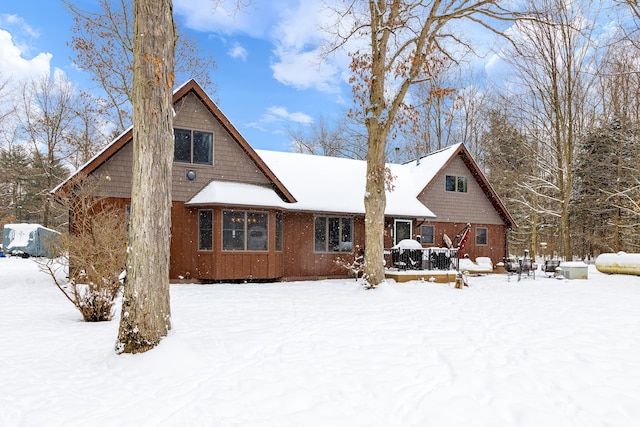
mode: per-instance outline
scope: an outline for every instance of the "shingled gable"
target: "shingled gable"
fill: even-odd
[[[442,161],[438,170],[433,172],[433,174],[424,187],[417,196],[420,196],[427,191],[437,178],[458,155],[465,164],[483,191],[485,195],[507,227],[512,229],[518,226],[495,191],[482,172],[479,167],[463,144],[460,143],[453,146],[448,147],[430,154],[421,159],[422,160],[442,153],[448,155]],[[411,161],[414,165],[419,162]]]
[[[174,106],[182,99],[192,92],[206,107],[220,124],[229,134],[263,174],[272,182],[277,192],[287,203],[295,203],[296,199],[259,156],[235,127],[195,80],[191,79],[174,91],[173,98]],[[133,138],[133,131],[132,127],[120,135],[111,143],[54,189],[52,193],[59,196],[68,194],[69,186],[76,178],[89,175],[110,159]]]

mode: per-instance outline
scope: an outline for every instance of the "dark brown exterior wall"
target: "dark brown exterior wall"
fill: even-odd
[[[291,280],[305,278],[313,278],[348,277],[349,273],[345,268],[338,265],[336,261],[341,258],[350,263],[354,257],[353,252],[331,253],[315,253],[314,248],[314,226],[315,214],[298,212],[299,213],[286,213],[284,219],[284,257],[283,264],[284,278]],[[364,246],[364,217],[353,217],[353,230],[354,248]]]
[[[190,208],[174,201],[172,213],[171,279],[188,276],[203,280],[261,280],[280,279],[287,280],[336,277],[349,277],[349,272],[335,262],[340,258],[348,262],[352,261],[354,256],[352,252],[335,253],[315,253],[314,248],[314,223],[315,215],[311,213],[284,213],[283,233],[283,251],[275,251],[275,215],[277,211],[269,210],[269,251],[222,251],[222,211],[226,209],[241,209],[228,207],[213,207],[213,251],[198,251],[198,210],[207,208]],[[361,248],[364,244],[364,222],[362,217],[354,217],[354,244]],[[256,211],[255,207],[247,210]]]
[[[182,163],[173,163],[173,185],[172,230],[170,275],[173,280],[183,276],[206,280],[291,279],[306,278],[347,277],[350,273],[335,262],[341,258],[349,263],[354,259],[354,253],[315,253],[314,248],[314,213],[298,212],[284,212],[283,237],[283,251],[275,251],[275,209],[247,208],[252,211],[264,211],[269,213],[269,251],[222,251],[222,211],[227,208],[221,206],[201,208],[213,210],[213,251],[198,251],[198,208],[184,206],[185,203],[212,180],[242,182],[268,186],[272,182],[194,93],[190,93],[175,105],[174,127],[208,131],[214,134],[213,166]],[[452,238],[469,222],[473,225],[466,252],[472,257],[487,256],[497,263],[504,256],[506,227],[462,160],[455,159],[418,198],[438,216],[434,222],[413,222],[414,235],[419,233],[419,224],[435,225],[435,246],[441,246],[444,232]],[[133,150],[130,141],[94,172],[106,178],[101,188],[101,195],[116,199],[123,205],[129,204]],[[447,173],[468,177],[468,193],[444,192],[444,177]],[[364,216],[354,216],[354,247],[364,248]],[[488,245],[475,246],[475,229],[478,225],[488,228]],[[385,247],[390,248],[393,218],[388,218],[385,233]],[[197,178],[191,182],[185,178],[187,169],[197,171]],[[227,209],[242,209],[240,206]]]
[[[269,213],[269,222],[268,251],[222,251],[222,211],[228,209],[243,210],[237,207],[188,207],[181,203],[174,202],[172,210],[172,231],[170,275],[172,279],[188,276],[205,281],[232,280],[267,280],[278,279],[283,276],[282,262],[283,258],[282,251],[275,251],[275,217],[276,211],[270,211],[263,209],[248,208],[249,211],[263,211]],[[213,213],[213,251],[198,251],[198,213],[199,209],[211,209]]]
[[[506,251],[505,244],[505,240],[507,229],[505,225],[471,223],[471,229],[464,253],[468,255],[473,260],[478,257],[487,257],[491,258],[494,264],[503,261]],[[434,226],[434,244],[422,244],[423,248],[434,247],[445,247],[444,240],[444,233],[453,241],[456,235],[464,229],[467,223],[453,223],[433,221],[417,221],[413,220],[413,233],[414,237],[420,235],[420,226],[425,225],[429,225]],[[387,218],[385,224],[386,224],[384,244],[386,249],[393,246],[392,234],[393,224],[393,218]],[[476,227],[482,227],[487,229],[487,245],[476,245],[475,240],[475,233]]]
[[[487,257],[491,258],[494,264],[503,261],[505,254],[505,245],[506,227],[503,225],[471,223],[471,228],[464,252],[473,260],[478,257]],[[423,244],[423,247],[444,246],[443,239],[445,233],[454,241],[456,234],[462,231],[467,223],[463,223],[420,222],[419,225],[430,225],[434,226],[434,245]],[[475,238],[475,232],[477,227],[482,227],[487,229],[487,245],[476,245]],[[419,234],[419,226],[414,230]]]

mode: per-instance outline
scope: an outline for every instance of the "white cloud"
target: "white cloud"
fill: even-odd
[[[312,123],[313,119],[308,115],[304,113],[300,112],[289,112],[285,107],[277,106],[272,106],[267,109],[267,112],[260,121],[266,122],[283,121],[283,120],[297,123],[308,124]]]
[[[243,34],[271,42],[273,46],[271,66],[273,78],[285,85],[300,89],[312,89],[329,93],[340,93],[340,86],[349,77],[345,77],[350,60],[345,53],[340,53],[325,57],[321,54],[322,48],[331,35],[321,28],[331,27],[335,22],[335,17],[323,0],[276,0],[268,2],[254,2],[239,12],[235,7],[237,0],[221,0],[221,5],[214,9],[212,0],[174,0],[174,9],[177,15],[184,19],[187,26],[195,30],[229,36]],[[235,58],[246,59],[246,50],[234,46],[226,53]]]
[[[228,55],[235,59],[240,59],[245,62],[248,56],[248,52],[244,47],[237,43],[233,43],[235,44],[227,51]]]
[[[300,89],[308,89],[312,88],[322,92],[335,93],[340,91],[339,85],[340,81],[339,74],[339,70],[335,64],[331,62],[321,60],[318,50],[304,51],[277,49],[276,52],[277,59],[271,65],[274,78],[285,85],[294,87]]]
[[[13,28],[18,28],[21,33],[26,36],[33,38],[38,38],[40,35],[40,33],[32,27],[21,17],[17,15],[13,14],[0,14],[0,25]]]
[[[184,19],[187,26],[192,29],[203,32],[229,34],[246,34],[258,38],[265,38],[269,28],[273,26],[277,19],[278,11],[278,2],[253,2],[241,10],[237,8],[238,0],[221,0],[217,1],[207,0],[173,0],[174,13]]]
[[[246,128],[251,128],[266,132],[282,135],[284,135],[284,132],[281,127],[284,122],[291,122],[301,124],[309,124],[313,123],[313,118],[306,114],[301,112],[289,112],[286,107],[278,106],[270,106],[267,110],[260,118],[258,121],[245,124]]]
[[[349,63],[347,55],[342,52],[326,55],[323,51],[332,35],[323,29],[329,27],[336,22],[336,18],[323,1],[304,1],[282,11],[281,19],[271,35],[275,48],[273,52],[275,57],[271,65],[274,78],[283,84],[300,89],[314,89],[322,92],[333,93],[339,93],[344,73]]]
[[[30,59],[24,58],[22,49],[14,43],[12,35],[8,32],[4,30],[0,30],[0,74],[3,80],[9,79],[17,83],[20,80],[27,79],[49,73],[52,54],[48,53],[41,53]]]

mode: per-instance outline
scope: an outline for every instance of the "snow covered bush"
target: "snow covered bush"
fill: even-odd
[[[347,260],[341,257],[335,260],[336,264],[346,269],[353,275],[356,280],[362,275],[364,268],[364,253],[358,245],[354,248],[353,257],[351,260]]]
[[[126,257],[127,223],[125,207],[116,205],[107,199],[95,197],[98,179],[85,181],[75,186],[73,197],[67,200],[61,201],[61,206],[69,210],[70,230],[62,235],[57,253],[65,254],[59,257],[44,260],[42,267],[50,273],[56,285],[63,293],[80,311],[85,321],[93,322],[111,320],[115,312],[115,303],[122,287],[121,274],[125,268]]]

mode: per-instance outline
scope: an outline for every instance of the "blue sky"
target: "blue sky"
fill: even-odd
[[[225,4],[234,4],[239,0],[220,0],[223,4],[214,11],[214,0],[173,0],[175,18],[182,31],[196,38],[202,51],[213,57],[218,67],[210,71],[211,79],[217,86],[216,93],[209,93],[222,110],[254,148],[290,151],[290,139],[287,133],[287,127],[307,126],[322,115],[329,123],[341,115],[351,102],[352,96],[348,80],[349,57],[343,51],[322,60],[318,54],[322,43],[329,34],[321,29],[336,22],[322,0],[244,0],[252,5],[234,14]],[[5,79],[11,76],[37,76],[46,71],[61,70],[79,89],[88,89],[90,85],[87,74],[75,68],[71,60],[73,53],[67,46],[71,36],[72,18],[60,0],[17,0],[0,4],[0,76]],[[492,53],[492,49],[499,49],[496,37],[487,31],[478,31],[478,25],[454,28],[455,32],[464,36],[480,49],[481,57],[466,57],[474,74],[474,84],[483,84],[475,80],[479,77],[505,82],[508,68],[497,53]],[[75,4],[84,9],[94,7],[97,0],[74,0]],[[628,17],[628,11],[604,8],[604,14],[616,12]]]
[[[319,28],[328,18],[317,0],[286,0],[258,1],[243,11],[231,15],[224,6],[214,10],[212,0],[174,0],[175,18],[182,30],[197,38],[201,50],[213,56],[218,68],[211,70],[211,78],[217,85],[216,92],[210,94],[224,112],[254,148],[287,151],[291,148],[286,127],[306,126],[321,114],[328,119],[336,118],[351,99],[350,87],[346,83],[347,58],[344,54],[321,62],[316,54],[324,35]],[[73,52],[66,46],[71,37],[72,17],[59,0],[21,0],[0,5],[0,70],[4,79],[12,75],[37,75],[48,70],[62,70],[77,87],[84,89],[91,87],[87,74],[75,68],[71,59]],[[77,0],[79,7],[92,7],[93,1]]]

